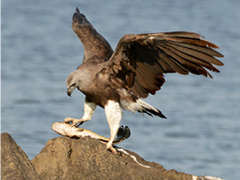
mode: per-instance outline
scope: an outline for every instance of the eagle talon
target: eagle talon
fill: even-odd
[[[112,153],[117,155],[122,156],[122,152],[118,151],[116,147],[117,146],[112,146],[107,149],[112,152]]]
[[[85,121],[81,119],[77,119],[69,117],[67,118],[66,119],[65,117],[64,122],[72,125],[73,126],[78,127],[84,123]]]
[[[81,126],[84,122],[85,121],[81,121],[81,122],[75,124],[74,126],[77,127]]]
[[[118,154],[118,151],[112,146],[111,146],[107,149],[109,150],[114,154]]]

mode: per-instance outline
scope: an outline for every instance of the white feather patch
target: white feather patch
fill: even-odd
[[[105,108],[106,117],[110,128],[110,138],[107,144],[107,148],[113,148],[112,146],[113,140],[114,140],[120,126],[120,122],[122,118],[122,111],[119,103],[111,100],[109,100],[107,104],[104,108]]]
[[[92,117],[97,105],[95,103],[91,102],[89,102],[85,101],[84,104],[84,114],[82,118],[85,122],[86,121],[91,120]]]
[[[144,107],[148,109],[154,110],[154,111],[158,112],[158,110],[149,104],[140,99],[138,99],[137,102],[138,103],[143,107]]]
[[[113,130],[118,130],[120,123],[120,122],[122,118],[122,111],[120,107],[119,103],[115,102],[116,101],[109,100],[107,105],[105,107],[106,118],[107,118],[110,128],[111,132]]]

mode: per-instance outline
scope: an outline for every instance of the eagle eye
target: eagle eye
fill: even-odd
[[[69,87],[75,87],[76,85],[76,83],[74,83]]]

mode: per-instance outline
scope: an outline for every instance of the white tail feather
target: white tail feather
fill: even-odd
[[[157,113],[160,111],[158,110],[149,104],[140,99],[138,99],[137,102],[140,106],[141,104],[142,109],[141,107],[141,110],[139,108],[138,111],[141,111],[145,109],[147,109],[155,111]]]
[[[127,110],[133,112],[142,112],[147,109],[154,111],[157,113],[160,111],[149,104],[145,102],[140,99],[139,99],[135,102],[131,102],[124,100],[121,101],[121,105],[122,109]]]
[[[156,108],[145,102],[140,99],[137,99],[136,102],[132,102],[124,100],[123,99],[120,103],[121,108],[128,111],[135,112],[140,112],[145,113],[151,116],[155,115],[160,117],[162,118],[166,118],[161,112],[161,111]]]

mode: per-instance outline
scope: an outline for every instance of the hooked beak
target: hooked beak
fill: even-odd
[[[70,98],[72,93],[76,87],[71,87],[67,88],[67,94]]]
[[[71,97],[72,91],[69,90],[71,89],[67,89],[67,94],[70,98]]]

